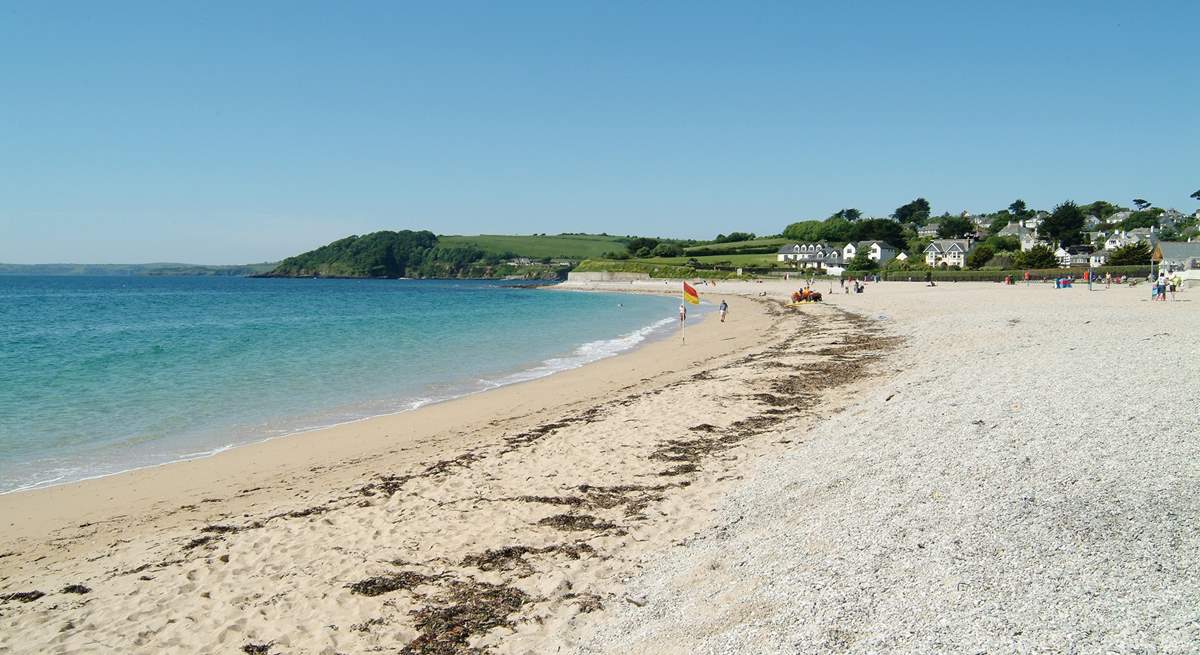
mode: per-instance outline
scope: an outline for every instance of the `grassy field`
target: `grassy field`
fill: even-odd
[[[688,261],[693,259],[703,264],[713,265],[718,264],[727,264],[732,266],[751,267],[769,267],[777,262],[775,254],[727,254],[721,255],[687,256],[664,258],[650,258],[631,260],[645,263],[671,265],[685,265]]]
[[[711,278],[727,278],[732,277],[733,273],[726,271],[698,271],[690,267],[656,263],[645,260],[584,260],[573,270],[580,272],[602,271],[617,272],[629,272],[648,273],[651,277],[664,278],[692,278],[701,276]]]
[[[620,237],[596,235],[552,235],[544,236],[522,235],[477,235],[471,236],[450,235],[438,237],[440,246],[475,246],[489,254],[502,255],[506,253],[512,253],[517,256],[533,258],[542,258],[546,257],[579,260],[590,258],[598,258],[602,253],[610,251],[624,251],[625,246]]]
[[[707,244],[688,247],[684,249],[686,254],[703,254],[707,251],[713,250],[732,251],[736,251],[742,249],[771,247],[776,248],[790,241],[784,238],[761,238],[752,240],[735,242]]]

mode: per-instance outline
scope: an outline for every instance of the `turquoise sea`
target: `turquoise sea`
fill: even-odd
[[[177,277],[0,277],[0,493],[43,486],[211,454],[236,445],[371,416],[392,413],[506,384],[537,378],[610,356],[673,329],[678,299],[620,294],[551,292],[484,281],[349,280]]]

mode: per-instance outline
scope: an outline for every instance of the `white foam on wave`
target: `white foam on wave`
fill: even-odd
[[[619,354],[635,347],[657,332],[662,331],[674,323],[675,319],[667,318],[615,338],[588,342],[581,345],[568,355],[547,359],[538,365],[494,380],[480,380],[481,384],[491,388],[538,379],[559,372],[572,369]]]
[[[99,472],[88,472],[76,469],[52,478],[30,482],[10,489],[0,490],[1,495],[102,478],[129,472],[209,457],[238,447],[369,420],[379,417],[397,415],[426,406],[477,394],[499,387],[540,379],[562,371],[578,368],[632,349],[658,333],[665,333],[676,319],[666,318],[617,337],[584,343],[567,355],[547,359],[532,367],[493,379],[478,379],[475,385],[468,385],[441,394],[405,399],[395,411],[375,412],[362,416],[318,423],[308,426],[283,430],[278,433],[236,443],[226,443],[213,448],[174,456],[159,462],[149,462],[125,468]]]

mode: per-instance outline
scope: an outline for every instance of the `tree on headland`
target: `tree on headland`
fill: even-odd
[[[652,256],[657,257],[678,257],[684,254],[683,248],[677,244],[664,242],[658,244],[652,251]]]
[[[630,240],[627,246],[627,250],[630,255],[637,257],[648,257],[659,243],[658,239],[646,237],[639,237]]]
[[[715,243],[728,243],[752,240],[756,238],[756,234],[749,232],[738,232],[734,231],[727,235],[723,234],[718,234],[716,238],[712,241]]]
[[[1124,246],[1113,251],[1108,258],[1108,264],[1115,266],[1141,265],[1150,263],[1151,251],[1149,243],[1144,241],[1139,241],[1134,243]]]
[[[887,219],[869,219],[856,221],[854,225],[854,241],[878,240],[886,242],[898,248],[903,248],[905,244],[905,235],[903,226],[898,222]]]
[[[862,212],[855,208],[846,208],[838,211],[831,215],[830,218],[841,218],[853,222],[859,220],[862,216]]]
[[[996,235],[1015,219],[1008,210],[1002,210],[993,214],[989,224],[988,231],[990,235]]]
[[[895,211],[892,216],[900,223],[911,223],[917,225],[922,225],[927,221],[930,215],[930,203],[924,198],[919,197],[913,201],[899,207]]]
[[[876,270],[878,267],[878,263],[869,257],[867,252],[864,250],[857,253],[853,259],[848,263],[846,269],[854,271],[863,271]]]
[[[969,269],[977,269],[982,268],[986,263],[992,259],[995,253],[989,245],[979,245],[969,253],[966,259],[966,264]]]
[[[484,259],[483,251],[475,247],[438,247],[438,239],[431,231],[380,231],[363,235],[353,235],[330,243],[308,252],[286,258],[269,274],[273,276],[328,277],[427,277],[453,275],[469,264]]]
[[[1029,250],[1014,254],[1013,259],[1013,264],[1019,268],[1026,269],[1036,269],[1053,268],[1058,267],[1059,262],[1053,251],[1046,245],[1038,244]]]
[[[1200,201],[1200,190],[1197,190],[1189,196],[1191,198]]]
[[[900,248],[905,245],[904,227],[895,221],[887,219],[869,219],[852,222],[845,218],[835,216],[823,221],[802,221],[790,224],[782,231],[785,238],[804,243],[808,243],[824,241],[833,244],[843,244],[850,241],[874,240],[883,241]]]
[[[973,235],[975,231],[975,226],[969,219],[959,216],[946,216],[939,220],[937,233],[940,238],[949,239],[960,238],[969,235]]]
[[[1127,217],[1119,223],[1121,229],[1126,231],[1141,228],[1158,227],[1160,223],[1159,217],[1163,210],[1156,208],[1134,211]]]
[[[1133,202],[1135,206],[1139,210],[1146,210],[1153,204],[1148,201],[1144,199],[1140,198],[1134,198]]]
[[[1066,201],[1055,207],[1052,213],[1044,219],[1039,228],[1039,236],[1044,240],[1056,241],[1065,246],[1082,243],[1083,239],[1082,230],[1084,226],[1085,218],[1081,209],[1073,201]]]
[[[1027,218],[1029,213],[1025,201],[1021,199],[1018,199],[1009,205],[1008,210],[1017,220]]]
[[[854,239],[855,235],[855,225],[845,218],[838,218],[832,217],[823,222],[822,229],[822,240],[828,241],[834,243],[844,243]]]
[[[815,242],[823,239],[822,233],[823,225],[823,221],[810,220],[791,223],[783,231],[783,237],[801,242]]]
[[[1086,205],[1081,205],[1081,210],[1088,214],[1093,215],[1102,221],[1107,221],[1108,218],[1123,209],[1112,203],[1102,200],[1098,200]]]

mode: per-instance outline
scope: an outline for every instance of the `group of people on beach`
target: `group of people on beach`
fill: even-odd
[[[1152,298],[1157,301],[1166,301],[1168,292],[1171,294],[1171,299],[1174,300],[1175,293],[1177,289],[1181,288],[1182,280],[1177,272],[1172,276],[1160,271],[1158,277],[1153,281]]]

